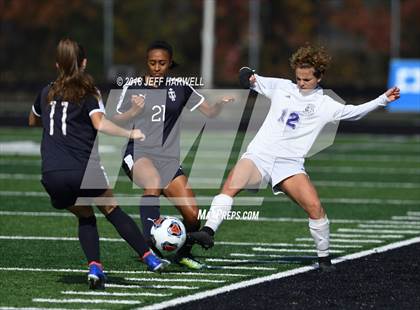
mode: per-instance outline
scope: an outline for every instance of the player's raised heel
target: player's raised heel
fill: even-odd
[[[88,279],[89,289],[95,290],[100,289],[102,290],[105,289],[106,276],[103,271],[102,265],[96,262],[92,262],[89,264],[89,268]]]
[[[326,256],[328,257],[319,257],[318,260],[319,270],[322,272],[332,272],[336,270],[336,267],[331,263],[331,259],[330,256]]]
[[[148,251],[143,257],[143,261],[147,266],[150,271],[156,272],[160,272],[167,267],[170,263],[169,261],[162,259],[161,259],[155,255],[152,251]]]

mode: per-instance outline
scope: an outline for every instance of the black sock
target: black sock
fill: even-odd
[[[191,253],[193,245],[187,242],[185,242],[185,243],[181,249],[177,252],[178,257],[189,257],[192,255]],[[184,218],[183,223],[186,229],[187,234],[191,232],[195,232],[199,230],[200,226],[200,221],[198,221],[195,223],[187,223]]]
[[[143,229],[143,233],[146,239],[149,240],[151,235],[150,231],[153,225],[153,220],[160,218],[160,205],[158,196],[150,195],[145,195],[141,198],[140,205],[140,215],[142,223]]]
[[[106,216],[107,220],[112,223],[120,235],[139,255],[141,258],[149,249],[149,248],[140,230],[132,218],[125,213],[121,208],[117,207],[110,213]]]
[[[100,262],[99,237],[99,236],[96,224],[96,220],[95,215],[87,218],[79,218],[79,225],[78,229],[79,241],[87,259],[89,263],[93,261]]]
[[[207,233],[211,236],[214,236],[215,232],[210,227],[206,226],[204,226],[201,230],[201,231],[205,231]]]

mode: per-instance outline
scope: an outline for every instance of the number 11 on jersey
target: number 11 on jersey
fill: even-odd
[[[62,111],[62,116],[61,121],[62,125],[61,127],[63,136],[64,135],[66,135],[66,127],[67,129],[66,123],[68,103],[67,101],[63,101],[62,103],[61,101]],[[50,124],[49,133],[51,137],[54,133],[54,116],[57,102],[55,101],[53,101],[49,104],[51,105],[50,118]]]

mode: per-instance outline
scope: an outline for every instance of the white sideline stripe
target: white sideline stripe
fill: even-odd
[[[414,211],[408,211],[407,214],[409,216],[420,216],[420,212]]]
[[[146,293],[148,292],[140,293],[123,293],[113,292],[93,291],[62,291],[61,294],[68,295],[82,295],[103,296],[146,296],[159,297],[163,297],[172,296],[172,294],[154,293]]]
[[[202,299],[239,289],[266,282],[291,276],[295,275],[316,269],[316,266],[306,266],[274,274],[240,282],[209,290],[203,292],[199,292],[194,294],[177,298],[143,307],[140,309],[147,310],[155,310],[164,309],[168,307]],[[332,260],[333,263],[339,263],[345,261],[351,260],[370,255],[375,253],[379,253],[409,245],[411,244],[420,242],[420,237],[419,237],[390,244],[380,247],[348,255]]]
[[[25,271],[34,272],[58,272],[60,273],[65,272],[69,272],[80,273],[87,272],[87,270],[77,269],[53,269],[31,268],[7,267],[0,267],[0,271],[22,271],[27,272]],[[248,274],[216,273],[211,272],[207,273],[201,272],[203,273],[197,272],[165,272],[164,275],[188,275],[211,276],[220,276],[235,277],[239,277],[248,276]],[[151,274],[156,275],[156,272],[146,271],[130,271],[112,270],[108,270],[110,271],[104,270],[108,274]]]
[[[206,261],[211,262],[216,262],[235,263],[273,263],[271,264],[278,263],[292,263],[301,262],[298,260],[274,260],[276,261],[270,260],[263,260],[255,259],[251,260],[245,259],[232,259],[212,258],[207,258]]]
[[[417,221],[412,221],[390,220],[374,220],[340,219],[331,219],[331,221],[335,223],[348,224],[356,224],[360,223],[369,224],[380,224],[413,225],[420,224],[420,217]],[[41,211],[37,212],[31,211],[0,211],[0,215],[9,216],[19,216],[42,217],[73,217],[74,215],[68,212],[47,212]],[[258,221],[265,221],[288,222],[293,222],[306,223],[309,221],[304,218],[295,218],[283,217],[277,218],[259,217]],[[128,214],[134,218],[140,218],[139,214]],[[103,218],[105,216],[99,213],[94,216]],[[176,216],[175,214],[170,216]],[[420,200],[418,202],[420,205]]]
[[[216,270],[223,269],[242,270],[254,270],[265,271],[269,271],[276,270],[276,268],[268,267],[257,267],[239,266],[208,266],[208,269],[212,269]]]
[[[118,288],[122,288],[135,289],[139,288],[150,289],[197,289],[200,287],[190,286],[182,286],[172,285],[174,286],[166,285],[129,285],[115,284],[107,283],[106,282],[105,287]]]
[[[392,219],[395,220],[411,220],[420,221],[420,216],[392,216]]]
[[[342,243],[381,243],[385,242],[383,240],[371,239],[343,239],[333,238],[329,241],[331,241],[331,243],[337,242]],[[309,241],[314,240],[311,238],[296,238],[296,241]]]
[[[287,249],[269,248],[256,247],[252,248],[253,251],[262,252],[294,252],[298,253],[302,252],[309,253],[314,253],[318,252],[314,249]],[[330,253],[342,253],[345,251],[339,250],[329,250]]]
[[[403,235],[398,235],[386,234],[382,235],[362,234],[346,234],[334,233],[330,233],[331,238],[332,237],[349,238],[370,238],[389,239],[395,239],[402,238],[405,236]]]
[[[238,246],[272,246],[277,247],[275,246],[282,247],[296,247],[313,248],[314,244],[313,243],[309,244],[295,243],[297,244],[281,243],[261,243],[255,242],[257,243],[247,242],[232,242],[222,241],[220,242],[215,242],[216,245]],[[331,247],[342,248],[357,248],[362,246],[352,245],[331,245]],[[313,239],[310,239],[311,242],[313,242]]]
[[[32,240],[55,241],[79,241],[79,239],[75,237],[57,237],[35,236],[0,236],[0,240]],[[297,244],[275,243],[250,243],[230,242],[216,242],[216,244],[221,245],[226,245],[249,246],[257,246],[261,245],[266,246],[278,246],[299,247],[314,247],[310,244]],[[122,239],[118,238],[102,238],[101,236],[100,241],[109,242],[126,242]],[[339,245],[336,247],[340,247]]]
[[[320,200],[324,203],[355,204],[359,205],[368,204],[393,205],[411,205],[420,206],[420,200],[383,199],[377,198],[325,198]],[[280,197],[258,197],[241,197],[235,198],[234,204],[239,205],[258,205],[263,199],[265,202],[288,203],[292,202],[288,198]],[[30,197],[49,197],[45,192],[23,191],[0,191],[0,196],[23,197],[21,196]],[[211,203],[213,196],[197,196],[196,198],[199,203]],[[138,199],[138,195],[134,195],[121,194],[114,197],[121,198]],[[271,220],[271,218],[261,218],[260,216],[259,220]],[[161,202],[165,204],[165,200]]]
[[[367,233],[378,233],[403,234],[419,234],[420,232],[420,230],[390,230],[370,229],[361,229],[363,228],[357,229],[344,228],[340,228],[339,227],[338,232],[348,232]]]
[[[160,282],[187,282],[185,283],[194,282],[213,283],[223,283],[227,281],[222,280],[199,279],[191,279],[187,278],[179,279],[181,278],[175,279],[155,278],[124,278],[125,280],[130,281],[149,282],[159,281]]]
[[[420,225],[399,225],[386,225],[380,224],[359,224],[358,227],[363,228],[393,228],[398,229],[403,227],[405,229],[420,229]]]
[[[129,300],[117,300],[91,299],[58,299],[38,298],[33,298],[32,300],[33,302],[50,303],[83,303],[104,304],[137,304],[142,303],[141,301]]]
[[[259,254],[241,253],[230,253],[230,256],[243,257],[258,257],[277,258],[291,258],[291,256],[274,254]],[[319,258],[316,255],[312,256],[302,256],[292,257],[299,260],[300,259],[305,259],[303,258],[310,259],[315,259]]]

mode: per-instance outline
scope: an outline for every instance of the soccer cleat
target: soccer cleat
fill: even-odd
[[[195,270],[205,269],[207,266],[197,260],[190,254],[190,255],[183,257],[179,258],[177,261],[178,264],[186,267],[190,269]]]
[[[89,289],[95,290],[98,289],[105,289],[106,276],[103,271],[103,268],[101,264],[96,262],[92,262],[89,264],[88,281],[89,285]]]
[[[207,232],[203,230],[199,230],[201,231],[193,232],[189,233],[187,238],[189,243],[193,244],[196,243],[200,245],[205,249],[208,249],[214,246],[214,238]]]
[[[327,257],[318,257],[318,261],[319,269],[321,272],[332,272],[336,270],[336,268],[331,262],[330,256],[325,256]]]
[[[150,271],[156,272],[160,272],[170,264],[170,262],[164,259],[161,259],[155,255],[152,251],[148,251],[143,257],[143,261],[147,266]]]

